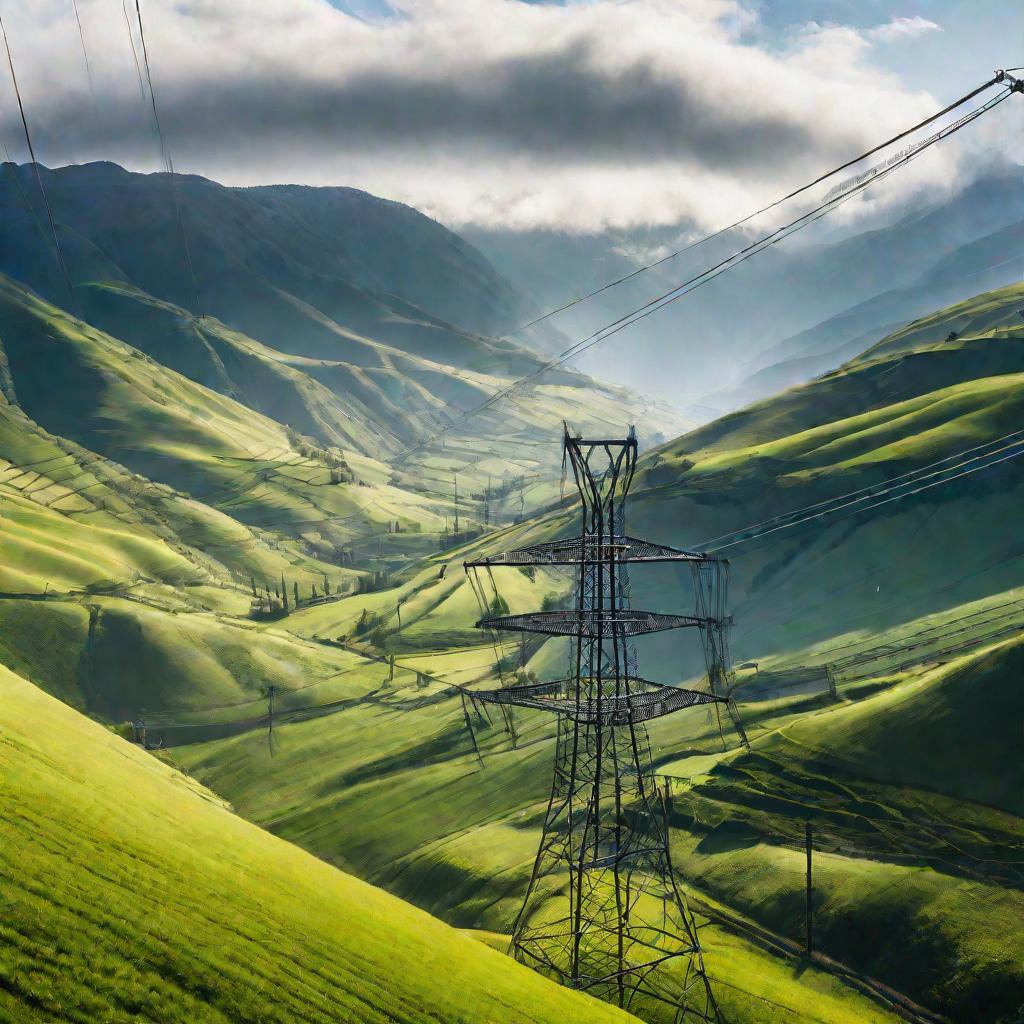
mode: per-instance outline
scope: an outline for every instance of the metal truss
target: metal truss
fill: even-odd
[[[655,785],[646,722],[689,707],[731,705],[726,695],[727,655],[724,601],[725,563],[708,555],[679,550],[630,537],[624,532],[624,500],[635,471],[638,444],[632,429],[626,439],[585,440],[565,432],[564,445],[582,501],[580,533],[576,538],[528,547],[466,563],[467,572],[504,566],[572,565],[576,570],[575,607],[565,610],[482,617],[479,628],[570,638],[570,671],[566,678],[467,694],[472,701],[499,706],[505,715],[515,706],[556,714],[558,721],[553,780],[540,843],[524,902],[513,927],[511,950],[518,960],[561,982],[637,1012],[656,1003],[668,1006],[676,1022],[723,1022],[705,970],[696,926],[673,872],[663,800]],[[699,632],[707,666],[708,692],[656,684],[639,676],[633,637],[683,626]],[[676,615],[634,610],[629,605],[629,563],[670,561],[690,564],[697,596],[695,615]]]

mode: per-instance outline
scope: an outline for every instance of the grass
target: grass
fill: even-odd
[[[755,740],[753,753],[733,755],[692,775],[674,800],[675,861],[714,897],[796,940],[802,935],[803,826],[809,817],[814,823],[818,854],[815,869],[819,947],[957,1020],[972,1020],[972,1007],[985,1006],[993,1021],[1008,1019],[1016,1009],[1022,984],[1024,898],[1020,890],[1020,852],[1024,844],[1019,765],[1011,753],[1019,739],[1017,686],[1024,649],[1019,639],[961,657],[944,666],[914,670],[867,697],[819,707],[815,713],[779,718]]]
[[[626,1021],[628,1016],[546,982],[532,972],[381,891],[352,878],[236,817],[197,784],[80,716],[6,670],[1,670],[0,825],[5,855],[0,868],[0,898],[5,906],[0,932],[0,1018],[6,1021],[148,1021],[389,1022]]]
[[[460,705],[444,682],[493,685],[499,654],[511,669],[519,643],[496,650],[472,626],[480,611],[458,563],[469,554],[546,540],[576,525],[566,509],[513,526],[520,491],[514,485],[493,505],[502,528],[460,549],[436,550],[456,472],[470,510],[487,484],[539,473],[530,503],[557,502],[551,450],[522,444],[580,409],[577,388],[553,382],[482,427],[504,431],[503,443],[483,447],[458,434],[397,472],[368,454],[345,453],[361,484],[323,487],[281,427],[23,296],[4,299],[96,400],[77,438],[164,481],[157,486],[75,447],[70,470],[53,478],[0,473],[12,514],[6,570],[11,587],[89,589],[113,578],[120,558],[134,598],[88,593],[38,601],[0,601],[2,661],[77,706],[116,721],[150,707],[153,723],[257,717],[268,685],[279,687],[282,707],[338,699],[337,714],[278,727],[273,758],[263,729],[180,732],[171,756],[258,825],[463,927],[507,933],[527,879],[550,779],[552,722],[539,713],[517,715],[517,749],[498,726],[477,722],[485,764],[473,756]],[[659,722],[651,734],[658,765],[689,780],[676,797],[674,847],[686,884],[791,937],[800,921],[799,828],[813,806],[831,843],[820,859],[821,934],[827,950],[971,1024],[972,1000],[1004,1010],[1018,977],[997,944],[1020,947],[1018,890],[984,856],[1012,860],[1020,843],[1020,774],[1011,764],[1017,654],[843,685],[838,705],[810,695],[753,701],[741,708],[757,751],[744,759],[723,751],[715,720],[698,710]],[[682,546],[908,469],[1011,429],[1020,418],[1022,355],[1002,326],[943,344],[941,316],[917,338],[904,337],[827,377],[696,432],[646,457],[629,509],[629,532]],[[893,639],[1015,585],[1022,549],[1011,528],[1022,496],[1012,475],[995,473],[901,502],[880,514],[777,536],[734,553],[735,654],[765,663],[822,656],[827,647],[878,634]],[[715,926],[707,927],[708,961],[735,1021],[868,1021],[892,1019],[823,971],[794,966]],[[307,608],[270,627],[243,621],[248,578],[347,581],[380,567],[396,573],[395,586]],[[507,570],[494,577],[510,612],[536,608],[571,584],[563,574]],[[699,677],[699,652],[662,635],[640,649],[643,675],[672,682]],[[64,448],[0,404],[0,454],[16,467]],[[688,578],[669,568],[632,574],[634,605],[686,612]],[[564,671],[564,644],[531,651],[527,669],[548,678]],[[369,368],[363,385],[398,407],[411,394]],[[45,398],[25,353],[11,365],[40,411]],[[583,419],[616,421],[616,396],[601,392]],[[492,368],[473,366],[463,382],[470,391],[498,386]],[[102,509],[71,491],[78,473],[104,496]],[[395,678],[380,661],[335,646],[340,638],[377,657],[396,656]],[[340,571],[330,560],[350,546],[357,566]],[[211,856],[199,835],[195,856]]]

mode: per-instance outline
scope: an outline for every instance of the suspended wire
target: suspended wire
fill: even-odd
[[[916,488],[884,499],[862,508],[855,508],[836,522],[842,521],[854,515],[873,510],[900,499],[918,494],[934,487],[943,485],[972,474],[988,469],[1024,454],[1024,447],[1008,446],[993,455],[1014,448],[1009,454],[951,475],[929,474],[940,478]],[[770,534],[815,520],[849,507],[857,502],[850,502],[834,509],[822,511],[742,539],[721,545],[713,549],[716,552],[761,539]],[[918,482],[914,479],[910,484]]]
[[[144,108],[148,110],[148,106],[143,75],[135,42],[134,33],[127,5],[127,0],[122,0],[122,7],[123,15],[135,67],[140,98]]]
[[[85,70],[87,78],[94,121],[98,122],[98,111],[91,65],[88,52],[78,4],[78,0],[72,0],[72,3],[80,40]]]
[[[151,69],[141,10],[141,0],[135,0],[135,7],[142,53],[146,82],[148,86],[150,105],[163,159],[169,176],[173,208],[182,240],[183,251],[192,288],[194,303],[194,313],[201,314],[198,287],[178,194],[173,161],[160,120]]]
[[[719,550],[722,546],[718,543],[752,531],[764,532],[762,528],[771,527],[795,516],[802,516],[838,502],[853,504],[851,500],[863,495],[867,497],[878,496],[879,489],[892,490],[901,482],[912,483],[924,478],[928,472],[947,463],[956,463],[945,471],[987,455],[998,454],[1024,442],[1024,430],[1020,430],[934,461],[918,468],[850,492],[785,513],[704,541],[696,546],[697,550],[708,551]],[[982,451],[986,454],[971,459],[966,458]],[[1005,442],[1011,442],[1004,447],[988,452]]]
[[[476,409],[468,411],[467,417],[492,405],[545,373],[681,298],[768,248],[818,220],[885,177],[904,166],[926,149],[958,131],[1008,97],[1012,90],[1005,91],[924,142],[915,150],[906,154],[868,179],[855,183],[846,191],[823,202],[817,207],[733,254],[723,260],[592,333],[537,370],[493,395]]]
[[[599,329],[571,346],[554,358],[520,379],[501,388],[479,404],[451,420],[442,430],[401,452],[397,458],[398,463],[432,443],[462,422],[482,412],[578,355],[687,295],[763,251],[815,222],[876,183],[903,167],[926,150],[959,131],[1006,99],[1017,89],[1008,87],[995,97],[944,128],[865,179],[856,181],[837,195],[828,197],[816,207],[699,273]]]
[[[672,252],[605,284],[590,292],[570,300],[559,307],[550,310],[509,332],[505,337],[511,337],[587,300],[626,282],[679,256],[740,227],[857,164],[933,123],[1003,80],[1003,74],[997,73],[993,78],[922,121],[838,166],[820,175],[813,180],[732,223],[703,236]]]
[[[52,210],[43,182],[35,152],[28,121],[16,73],[7,31],[0,15],[0,34],[2,34],[8,63],[20,114],[24,134],[36,181],[46,212],[61,273],[66,286],[74,310],[80,319],[84,319],[82,309],[68,270],[59,238]]]

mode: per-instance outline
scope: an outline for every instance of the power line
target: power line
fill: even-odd
[[[91,66],[78,4],[78,0],[72,0],[73,8],[79,35],[90,96],[94,120],[98,122],[98,112]]]
[[[613,321],[572,345],[557,356],[525,376],[501,388],[482,402],[449,421],[441,430],[399,453],[396,460],[400,463],[411,454],[424,448],[446,434],[460,423],[482,412],[576,356],[694,291],[749,259],[816,221],[874,184],[904,166],[927,149],[954,134],[1000,103],[1019,88],[1022,83],[1015,81],[995,97],[905,152],[889,160],[880,170],[876,169],[847,185],[843,185],[840,193],[828,196],[817,207],[764,236],[639,307]]]
[[[865,496],[860,500],[868,500],[895,489],[901,484],[908,486],[928,476],[930,471],[949,463],[955,463],[940,472],[947,472],[973,461],[1004,452],[1024,443],[1024,430],[1010,433],[982,444],[939,459],[910,471],[881,481],[756,523],[701,542],[696,547],[700,550],[719,550],[745,540],[741,535],[757,530],[756,537],[788,526],[784,521],[823,509],[838,502],[844,503],[839,508],[854,504],[859,496]],[[995,447],[1009,441],[1000,449]]]
[[[169,177],[173,208],[181,236],[185,259],[192,287],[195,314],[200,314],[198,286],[178,195],[173,161],[160,120],[148,53],[148,48],[144,31],[140,0],[135,0],[135,7],[143,58],[146,80],[148,84],[150,104],[163,158]]]
[[[139,89],[140,99],[147,114],[146,120],[149,121],[148,114],[148,107],[143,76],[141,66],[139,61],[130,17],[127,5],[127,0],[122,0],[122,9],[131,51],[133,56],[133,60],[136,71],[137,81]]]
[[[895,501],[921,493],[926,490],[945,484],[992,467],[1024,454],[1024,447],[1008,446],[991,454],[999,454],[1013,447],[1009,454],[948,476],[944,472],[928,475],[941,477],[914,489],[888,497],[862,508],[854,508],[838,521],[842,521],[851,516],[870,511]],[[858,502],[850,502],[833,509],[822,511],[742,539],[718,546],[714,551],[722,551],[735,546],[757,540],[778,531],[803,524],[852,506]],[[914,485],[918,480],[910,480],[906,486]],[[882,493],[887,494],[900,488],[893,488]],[[960,468],[954,465],[951,469]]]
[[[0,34],[2,34],[8,63],[18,105],[25,138],[38,188],[45,207],[60,269],[72,304],[80,319],[85,319],[66,264],[49,200],[43,182],[35,152],[31,134],[21,93],[15,70],[11,49],[6,28],[0,15]]]
[[[732,223],[703,236],[672,252],[640,267],[585,294],[575,298],[511,330],[505,337],[510,337],[528,329],[562,312],[634,278],[745,224],[809,190],[815,186],[870,157],[933,123],[993,86],[1005,80],[1005,72],[997,72],[991,79],[934,114],[861,154],[822,174],[813,180]]]

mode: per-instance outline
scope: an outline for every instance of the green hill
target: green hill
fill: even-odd
[[[528,876],[550,780],[552,723],[528,712],[517,716],[515,743],[496,721],[475,720],[484,764],[475,756],[454,684],[484,685],[564,670],[562,646],[493,646],[471,627],[480,611],[457,563],[468,553],[549,538],[577,528],[572,502],[559,497],[557,430],[563,415],[582,430],[608,429],[625,417],[620,393],[558,377],[392,472],[382,454],[430,421],[424,410],[498,388],[518,354],[477,347],[497,361],[457,371],[406,342],[346,334],[344,359],[255,340],[237,321],[194,318],[104,266],[96,247],[93,283],[80,290],[110,331],[81,323],[9,279],[0,280],[0,492],[4,513],[0,659],[27,679],[107,723],[143,718],[150,740],[256,824],[460,927],[507,934]],[[837,1024],[895,1019],[884,985],[963,1023],[978,1004],[1007,1017],[1020,984],[1017,855],[1024,833],[1013,761],[1017,645],[978,658],[966,648],[992,643],[987,616],[1020,622],[1017,462],[999,462],[886,502],[888,481],[1019,431],[1024,374],[1024,287],[1014,286],[933,315],[887,338],[839,370],[646,453],[629,506],[629,532],[688,548],[720,539],[733,562],[736,661],[757,662],[736,674],[737,694],[754,750],[742,754],[710,715],[694,711],[660,722],[651,735],[658,770],[675,779],[673,857],[702,922],[708,962],[733,1024],[807,1019]],[[827,960],[800,962],[802,824],[811,810],[820,829],[819,929]],[[566,573],[510,571],[486,598],[515,611],[559,603],[572,585]],[[247,617],[251,586],[322,587],[326,575],[334,592],[273,622]],[[640,647],[644,675],[670,682],[699,679],[699,655],[659,636]],[[689,599],[672,568],[632,574],[633,603],[670,610]],[[875,645],[888,649],[825,689],[824,668]],[[816,666],[818,685],[794,694],[778,681],[802,666]],[[181,985],[215,995],[243,982],[240,973]],[[77,719],[149,772],[170,771]],[[136,854],[153,879],[165,869],[149,848]],[[899,661],[926,636],[924,665]],[[864,491],[881,502],[844,505],[843,495]],[[244,1020],[248,1005],[234,988],[225,998]],[[971,641],[945,653],[932,634]],[[460,537],[454,537],[454,474],[458,473]],[[266,711],[273,686],[276,712],[271,749]],[[384,359],[378,366],[352,362],[356,349]],[[191,832],[182,838],[198,857],[207,841]],[[786,516],[803,508],[813,516],[795,527]],[[747,527],[784,516],[762,536]],[[296,869],[297,904],[311,900]],[[385,420],[385,437],[364,436]]]
[[[1013,1021],[1024,986],[1024,896],[1020,889],[1020,852],[1024,831],[1020,760],[1011,753],[1019,744],[1019,678],[1024,659],[1024,642],[1018,639],[938,667],[897,676],[890,686],[864,698],[852,687],[844,703],[820,705],[813,713],[776,718],[775,727],[755,740],[752,752],[729,757],[704,773],[680,762],[671,769],[682,774],[674,805],[677,863],[716,898],[799,940],[804,906],[794,880],[802,872],[804,820],[813,821],[819,854],[815,874],[818,946],[956,1020]]]
[[[648,454],[639,471],[629,511],[634,531],[688,548],[733,541],[731,533],[799,509],[822,510],[825,503],[910,473],[928,473],[933,464],[987,444],[999,448],[1002,438],[1019,430],[1024,399],[1024,287],[1018,285],[976,297],[906,327],[834,372],[708,425]],[[1016,461],[993,462],[991,466],[865,511],[855,505],[721,549],[732,562],[736,660],[754,658],[853,630],[875,631],[1016,586],[1024,548],[1009,523],[1022,498]],[[640,582],[638,600],[655,600]]]
[[[191,780],[79,716],[6,670],[0,669],[0,827],[4,851],[0,875],[3,922],[0,933],[0,1013],[7,1021],[214,1022],[463,1022],[624,1021],[634,1018],[556,986],[486,946],[246,823]]]

